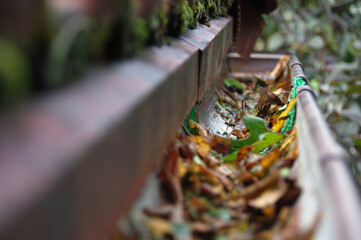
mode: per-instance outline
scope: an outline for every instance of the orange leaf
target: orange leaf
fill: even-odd
[[[280,131],[283,127],[285,123],[288,116],[289,111],[293,108],[294,104],[295,104],[296,98],[292,98],[286,109],[285,109],[275,121],[272,128],[272,131],[276,132],[280,132]]]

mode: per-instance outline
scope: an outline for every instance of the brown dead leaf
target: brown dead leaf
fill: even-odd
[[[178,174],[181,179],[187,172],[187,167],[184,165],[183,160],[183,159],[179,157],[177,160]]]
[[[170,205],[170,204],[168,205],[164,205],[157,208],[152,208],[148,207],[144,208],[143,212],[147,215],[152,217],[156,217],[165,219],[169,219],[171,215],[173,210],[174,210],[174,205]]]
[[[275,150],[265,155],[264,158],[262,158],[261,162],[260,162],[262,166],[264,169],[268,169],[272,163],[274,163],[277,159],[279,153],[278,149],[273,149]]]
[[[223,92],[229,96],[235,103],[238,108],[239,106],[237,96],[232,92],[227,89],[228,88],[223,87],[221,88]]]
[[[275,215],[275,210],[276,212],[275,206],[271,205],[269,206],[265,206],[267,207],[262,208],[262,210],[261,210],[265,217],[271,219],[269,218],[273,218]]]
[[[237,139],[244,139],[245,137],[242,131],[237,129],[233,129],[231,133],[231,135],[233,135],[237,137]]]
[[[288,189],[284,195],[277,201],[277,206],[279,207],[286,206],[290,206],[294,204],[297,200],[300,195],[301,191],[301,188],[297,186],[296,185],[295,181],[289,180],[287,180]]]
[[[179,176],[178,167],[178,161],[179,155],[175,148],[175,145],[172,143],[166,155],[161,169],[158,175],[158,178],[160,181],[162,192],[164,197],[167,201],[175,203],[183,201],[183,197],[182,188]]]
[[[253,150],[254,146],[252,145],[247,145],[249,146],[242,147],[239,152],[237,156],[237,160],[238,162],[242,161],[245,157],[247,155]]]
[[[264,190],[272,185],[278,181],[278,173],[274,173],[266,176],[260,180],[240,190],[238,194],[237,193],[237,197],[243,197],[241,198],[251,199],[256,197]]]
[[[234,185],[232,181],[228,178],[222,174],[203,165],[201,165],[200,168],[201,170],[206,176],[211,177],[212,177],[218,181],[222,183],[227,190],[227,191],[231,191],[233,189]]]
[[[216,167],[215,170],[227,177],[233,177],[237,174],[235,172],[230,169],[231,168],[225,165],[220,165]]]
[[[191,224],[192,231],[196,234],[208,234],[217,232],[221,230],[238,226],[243,222],[238,220],[226,222],[214,219],[211,220],[213,221],[208,223],[200,222],[195,222]]]
[[[290,135],[286,137],[286,138],[282,143],[280,147],[280,156],[285,157],[294,157],[298,155],[297,142],[297,133],[298,129],[297,126],[294,126]]]
[[[202,127],[201,127],[199,123],[196,122],[191,119],[189,119],[188,124],[189,122],[189,127],[192,129],[196,128],[198,130],[198,134],[201,136],[208,136],[208,134],[206,130]]]
[[[208,166],[212,168],[216,167],[221,165],[221,163],[220,159],[217,158],[211,154],[208,154],[207,156],[203,158],[203,160],[207,165]]]
[[[167,234],[171,234],[172,232],[172,230],[171,223],[167,220],[161,218],[155,217],[151,217],[147,222],[146,224],[148,228],[154,235],[158,237],[162,237],[166,235]]]
[[[286,67],[287,67],[290,57],[285,55],[280,58],[275,67],[269,75],[270,78],[276,80],[281,74]]]
[[[248,204],[249,205],[255,208],[259,208],[261,209],[266,208],[266,207],[275,205],[278,200],[283,196],[284,196],[287,190],[287,188],[286,184],[280,184],[276,187],[278,188],[269,189],[265,190],[260,196],[249,201]]]
[[[206,211],[208,208],[207,204],[203,201],[202,201],[200,197],[193,197],[189,199],[186,203],[187,207],[191,207],[197,209],[199,211]]]
[[[190,136],[186,138],[191,142],[194,143],[195,146],[198,152],[201,157],[205,157],[209,154],[211,147],[206,143],[205,138],[204,138],[201,136]]]
[[[260,91],[260,99],[258,103],[257,109],[255,110],[255,114],[260,117],[263,118],[264,118],[267,116],[272,105],[281,106],[285,105],[284,104],[278,96],[272,92],[268,90],[268,87],[264,88],[261,88]]]
[[[231,140],[230,138],[226,138],[216,135],[212,135],[209,141],[209,143],[210,147],[218,153],[220,154],[227,155],[228,155],[230,147],[231,147]]]
[[[277,95],[280,100],[285,104],[287,102],[289,94],[290,94],[290,91],[287,91],[282,88],[279,88],[273,92],[276,96]]]
[[[254,239],[257,240],[269,240],[273,239],[273,236],[272,232],[273,231],[268,230],[264,231],[256,235]]]
[[[257,177],[248,172],[249,171],[245,168],[246,167],[242,165],[240,166],[241,172],[240,170],[239,174],[236,179],[237,179],[238,182],[244,184],[242,185],[247,186],[257,181],[258,179]]]
[[[209,197],[213,199],[215,198],[219,198],[222,194],[223,193],[223,189],[222,185],[214,186],[208,183],[202,183],[201,186],[201,190],[202,194]]]
[[[242,198],[238,198],[240,199],[229,199],[223,202],[222,205],[227,208],[235,210],[238,210],[238,214],[239,213],[245,209],[247,208],[246,200]]]

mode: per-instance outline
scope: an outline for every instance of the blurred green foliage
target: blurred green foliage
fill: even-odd
[[[125,0],[110,0],[100,4],[101,8],[97,14],[89,14],[83,9],[64,10],[53,8],[44,0],[36,0],[40,6],[29,3],[29,11],[20,11],[24,6],[15,3],[13,7],[16,11],[12,11],[9,15],[0,16],[0,106],[5,106],[21,100],[35,92],[61,87],[75,81],[92,65],[107,64],[112,61],[129,58],[149,45],[165,43],[167,36],[177,36],[183,33],[189,28],[194,29],[201,23],[205,24],[213,18],[227,14],[228,9],[232,6],[233,0],[163,0],[159,1]],[[7,5],[3,3],[0,7]]]
[[[347,149],[353,160],[353,168],[357,181],[361,184],[361,71],[360,63],[361,59],[361,1],[325,0],[320,1],[312,0],[285,0],[279,2],[279,8],[269,16],[265,16],[266,25],[262,34],[256,43],[255,50],[265,50],[272,51],[280,49],[294,50],[305,66],[305,70],[318,97],[318,102],[331,128],[337,136],[337,140]]]
[[[30,67],[24,56],[13,43],[0,38],[0,101],[12,101],[15,99],[23,97],[27,95],[29,85],[28,81],[30,71]]]

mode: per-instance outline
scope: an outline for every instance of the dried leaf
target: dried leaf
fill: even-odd
[[[207,136],[208,134],[206,130],[199,125],[200,124],[196,122],[191,119],[189,119],[188,124],[189,122],[189,126],[193,135]]]
[[[275,205],[276,203],[286,192],[288,190],[286,185],[284,184],[283,184],[278,187],[274,189],[269,189],[265,191],[259,196],[249,201],[248,204],[249,205],[255,208],[259,208],[261,209],[266,208],[266,207]]]
[[[276,79],[280,76],[282,72],[285,68],[287,65],[289,61],[290,56],[282,56],[277,63],[275,67],[269,75],[271,79]]]
[[[236,160],[240,161],[249,153],[253,150],[254,146],[252,145],[243,147],[238,151],[236,151],[228,155],[223,158],[224,162],[231,162]]]
[[[201,188],[201,192],[206,196],[213,198],[217,198],[221,196],[222,192],[222,185],[217,185],[220,186],[220,187],[215,187],[208,183],[202,183]]]
[[[275,132],[280,132],[284,125],[288,116],[289,111],[292,109],[296,101],[296,98],[292,98],[290,102],[288,104],[286,108],[280,115],[273,124],[272,130]]]
[[[238,192],[237,197],[240,197],[250,199],[254,198],[258,195],[265,189],[273,184],[277,182],[278,178],[278,174],[271,174],[264,177],[264,178],[245,188],[241,189],[239,193]]]
[[[230,191],[232,190],[234,186],[231,180],[222,174],[217,172],[211,169],[210,169],[203,165],[202,166],[201,164],[200,169],[205,175],[209,177],[213,177],[215,179],[219,180],[225,187],[228,191]]]
[[[204,138],[201,136],[190,136],[186,138],[188,139],[188,140],[195,144],[195,146],[200,156],[205,157],[209,154],[211,147],[205,142],[205,138]]]
[[[147,222],[147,226],[156,237],[162,237],[166,235],[167,234],[172,234],[173,230],[171,225],[170,222],[164,219],[155,217],[151,217]]]
[[[267,91],[267,101],[266,103],[274,104],[279,106],[283,106],[284,104],[279,97],[275,94],[269,91]]]

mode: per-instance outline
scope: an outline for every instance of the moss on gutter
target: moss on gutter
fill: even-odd
[[[191,29],[194,29],[198,27],[199,23],[204,15],[206,11],[206,6],[205,6],[203,1],[192,0],[190,1],[189,1],[192,7],[193,15],[193,22],[190,26]]]
[[[168,28],[170,36],[177,36],[185,32],[189,27],[193,25],[194,18],[193,17],[193,11],[186,0],[179,0],[173,2],[170,14],[169,24]]]
[[[37,14],[43,16],[46,21],[39,21],[41,27],[33,27],[38,31],[27,36],[25,45],[5,34],[2,38],[8,40],[9,44],[3,42],[0,47],[7,45],[12,46],[8,52],[11,56],[6,58],[11,60],[12,64],[7,60],[0,62],[0,104],[12,102],[32,92],[50,88],[55,88],[63,86],[76,80],[93,64],[108,62],[116,60],[129,58],[149,45],[162,43],[167,35],[177,36],[185,32],[188,28],[195,29],[201,23],[205,24],[214,17],[225,15],[232,4],[233,0],[156,0],[145,9],[144,1],[140,0],[113,0],[114,10],[103,15],[90,16],[85,13],[69,14],[60,21],[52,14],[52,10],[45,7],[41,8]],[[14,74],[14,66],[19,70]]]
[[[147,20],[147,29],[148,27],[150,33],[148,41],[148,44],[161,44],[163,41],[164,36],[166,35],[168,31],[167,28],[169,20],[167,16],[168,12],[168,7],[166,3],[163,3],[159,9],[159,11],[157,11],[149,16]]]
[[[2,38],[0,38],[0,99],[0,103],[4,102],[11,103],[18,100],[24,98],[28,94],[29,90],[29,85],[31,77],[31,73],[30,64],[27,60],[23,52],[14,44],[12,42]]]

